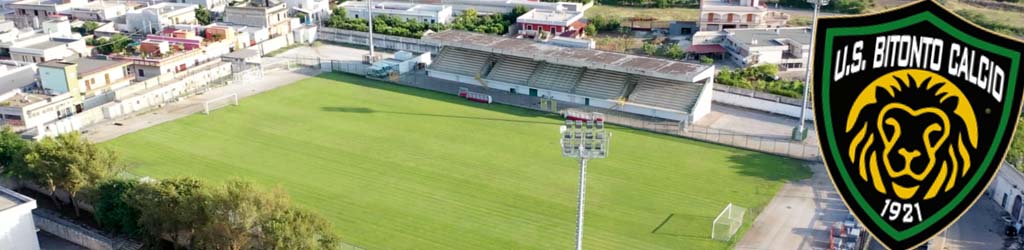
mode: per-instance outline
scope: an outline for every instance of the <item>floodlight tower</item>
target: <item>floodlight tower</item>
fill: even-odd
[[[586,181],[586,173],[587,161],[590,159],[596,159],[605,158],[608,153],[608,148],[611,134],[605,130],[603,115],[596,113],[592,113],[593,115],[587,121],[575,120],[565,120],[565,126],[560,126],[561,136],[560,142],[563,156],[578,159],[580,168],[580,174],[579,183],[575,249],[582,250],[582,246]]]
[[[809,46],[808,56],[805,64],[806,68],[805,78],[805,82],[803,90],[803,100],[801,109],[800,118],[798,121],[798,127],[794,128],[793,139],[802,140],[806,137],[805,118],[806,120],[806,110],[808,105],[809,91],[809,87],[811,84],[811,77],[813,65],[812,64],[813,62],[811,57],[815,51],[813,41]],[[811,30],[811,34],[813,35],[816,28],[817,20],[820,7],[828,4],[830,0],[807,0],[807,2],[814,4],[814,9]]]

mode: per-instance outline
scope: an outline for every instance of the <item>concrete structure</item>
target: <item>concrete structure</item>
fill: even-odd
[[[698,120],[710,113],[714,70],[713,66],[596,50],[561,47],[528,40],[494,36],[464,31],[450,30],[427,35],[423,40],[440,44],[444,47],[428,69],[428,75],[432,77],[516,93],[548,97],[559,101],[608,109],[683,122],[688,124]]]
[[[226,0],[175,0],[176,3],[193,4],[201,6],[204,8],[208,9],[213,12],[223,12],[230,1]]]
[[[84,39],[78,38],[68,38],[56,37],[46,34],[34,34],[36,35],[7,44],[0,45],[0,47],[8,47],[10,56],[14,60],[26,62],[39,63],[51,60],[59,60],[67,58],[86,56],[92,54],[87,47]]]
[[[41,93],[22,92],[21,90],[16,90],[2,95],[0,95],[0,124],[9,125],[13,127],[17,130],[28,128],[34,128],[40,125],[62,118],[67,117],[73,114],[75,110],[75,98],[69,93],[56,95]]]
[[[1024,205],[1024,175],[1010,164],[1004,163],[1000,168],[993,183],[989,187],[988,193],[990,198],[1000,205],[1001,209],[1007,212],[1013,221],[1018,221],[1024,218],[1024,212],[1022,212]]]
[[[769,12],[767,8],[758,0],[702,0],[700,15],[698,19],[699,25],[701,30],[712,31],[734,28],[772,28],[785,26],[789,18],[787,14],[775,12]]]
[[[473,9],[482,14],[509,13],[516,6],[522,5],[529,9],[561,10],[570,11],[575,11],[584,12],[590,5],[585,5],[581,3],[567,2],[549,2],[530,0],[446,0],[444,3],[452,6],[455,14],[459,14],[468,9]]]
[[[70,15],[73,8],[83,6],[87,4],[87,0],[25,0],[12,3],[6,7],[14,11],[13,15],[18,19],[17,25],[20,27],[28,27],[39,28],[39,24],[53,16],[60,15]]]
[[[37,206],[35,200],[6,188],[0,186],[0,250],[40,250],[39,243],[36,234],[32,211]]]
[[[21,89],[34,83],[36,79],[35,75],[37,71],[37,68],[35,64],[9,60],[0,60],[0,94],[7,93],[17,89]]]
[[[259,2],[257,1],[249,2],[235,6],[227,6],[224,11],[223,22],[231,24],[251,27],[268,28],[270,38],[285,35],[291,36],[291,24],[290,19],[287,15],[287,9],[283,3],[275,3],[270,0],[264,0],[267,2]]]
[[[126,21],[125,32],[138,32],[146,34],[151,34],[156,33],[162,30],[166,27],[176,25],[196,25],[198,22],[195,17],[195,9],[199,6],[194,4],[175,3],[166,2],[156,4],[140,9],[129,11],[126,15]]]
[[[248,68],[247,64],[260,64],[262,60],[261,59],[261,52],[257,50],[253,49],[242,49],[222,56],[223,61],[231,63],[232,72],[238,72],[247,68]]]
[[[449,5],[420,4],[397,2],[378,2],[373,5],[373,13],[375,17],[381,15],[386,15],[398,17],[408,20],[415,20],[422,23],[437,23],[446,24],[453,20],[453,7]],[[367,18],[367,6],[366,2],[356,1],[349,1],[342,4],[341,7],[346,8],[347,18]]]
[[[94,1],[78,7],[73,7],[70,11],[71,16],[76,19],[81,20],[104,22],[109,22],[114,20],[115,18],[123,16],[127,13],[128,7],[123,3],[101,0],[99,1]]]
[[[78,90],[85,98],[89,98],[99,93],[105,92],[128,85],[135,78],[130,73],[128,69],[131,62],[122,60],[112,60],[89,58],[78,58],[67,62],[76,65]],[[48,85],[44,81],[43,86]]]
[[[584,35],[583,30],[587,24],[581,21],[584,15],[582,12],[540,9],[533,9],[516,18],[516,22],[520,29],[520,34],[529,37],[535,37],[542,33],[547,34],[546,37],[556,36],[560,36],[572,38],[578,38]]]
[[[330,8],[330,0],[285,0],[285,3],[289,10],[289,14],[304,13],[308,18],[306,21],[307,24],[319,24],[328,18],[332,12]]]
[[[164,74],[173,74],[185,71],[203,62],[204,54],[202,49],[182,50],[171,49],[168,53],[144,56],[140,55],[118,55],[110,57],[119,60],[128,60],[133,63],[128,67],[131,75],[140,81]]]
[[[728,52],[728,58],[738,65],[745,67],[767,64],[778,64],[780,71],[791,70],[801,71],[806,70],[805,64],[810,54],[811,33],[809,27],[795,27],[793,28],[756,29],[726,29],[726,37],[721,44]]]

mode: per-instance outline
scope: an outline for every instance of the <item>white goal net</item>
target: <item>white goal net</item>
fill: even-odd
[[[225,107],[231,105],[238,106],[238,97],[237,93],[233,93],[224,96],[215,98],[204,102],[204,109],[203,114],[209,115],[211,111],[217,109]]]
[[[712,239],[722,241],[729,241],[736,233],[740,228],[742,226],[746,208],[740,207],[733,204],[729,203],[715,219],[713,222],[711,235]]]

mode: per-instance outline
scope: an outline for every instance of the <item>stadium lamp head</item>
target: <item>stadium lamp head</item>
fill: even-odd
[[[610,134],[604,128],[604,124],[603,120],[578,121],[566,120],[566,125],[560,128],[561,134],[560,142],[563,156],[572,158],[587,159],[606,158],[608,153],[608,147],[610,139]]]

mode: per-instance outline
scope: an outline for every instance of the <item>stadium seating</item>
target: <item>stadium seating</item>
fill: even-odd
[[[703,84],[695,83],[689,83],[659,78],[647,77],[643,77],[637,85],[636,88],[630,96],[629,101],[635,103],[674,110],[691,111],[692,107],[701,93]]]
[[[490,55],[489,53],[480,52],[452,47],[445,47],[442,50],[437,60],[432,63],[431,69],[451,73],[468,76],[477,76],[481,70],[488,62]]]
[[[598,70],[588,70],[584,73],[575,89],[575,94],[597,98],[610,99],[617,99],[621,96],[628,77],[626,73],[615,72],[611,71],[596,69]]]
[[[568,93],[572,90],[578,79],[583,68],[546,63],[544,63],[539,66],[538,70],[534,72],[535,75],[530,85],[534,87]]]
[[[508,56],[503,56],[498,59],[497,63],[486,78],[509,83],[526,85],[537,66],[537,62],[527,58]]]

